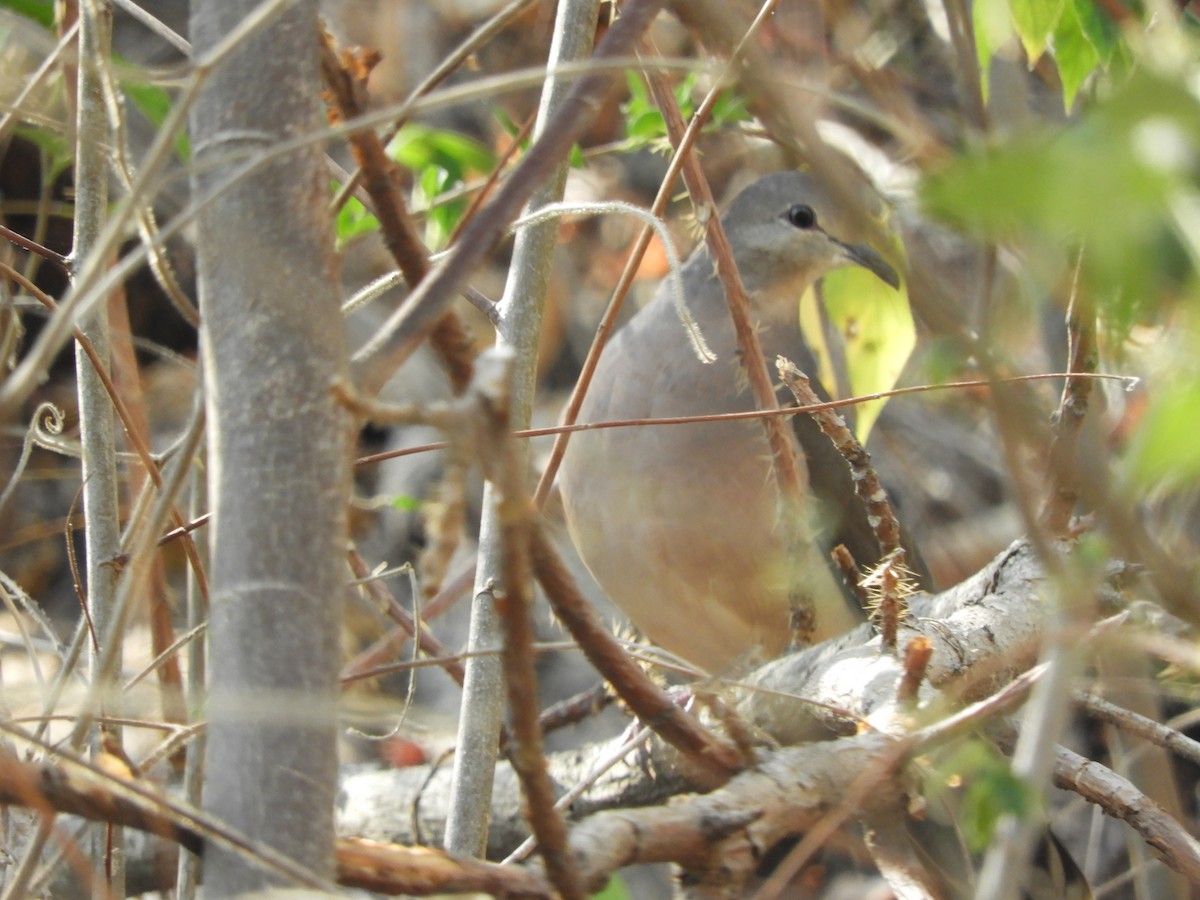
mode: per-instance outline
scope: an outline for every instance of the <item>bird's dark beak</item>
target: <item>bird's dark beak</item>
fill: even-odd
[[[855,244],[839,242],[844,251],[849,262],[860,266],[873,273],[892,288],[899,289],[900,285],[900,278],[896,270],[874,249],[864,244]]]

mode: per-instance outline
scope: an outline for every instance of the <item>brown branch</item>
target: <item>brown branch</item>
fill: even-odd
[[[0,803],[30,808],[46,816],[58,813],[135,828],[175,843],[196,854],[203,854],[206,844],[212,840],[214,824],[198,820],[143,783],[125,780],[111,774],[86,772],[82,764],[68,766],[23,761],[9,749],[0,747]],[[516,867],[503,867],[424,848],[411,848],[343,837],[336,842],[337,876],[339,883],[392,895],[405,894],[427,895],[466,892],[481,892],[513,897],[552,897],[549,887],[537,871]]]
[[[588,660],[613,687],[635,716],[683,755],[691,777],[697,784],[710,788],[718,786],[743,767],[741,755],[735,747],[716,737],[676,704],[629,656],[602,623],[591,606],[582,595],[570,574],[540,528],[535,526],[531,536],[531,552],[534,571],[557,617],[577,641]]]
[[[811,406],[688,416],[648,418],[581,423],[515,431],[513,435],[518,438],[532,438],[597,429],[613,428],[684,425],[708,422],[733,421],[773,417],[789,417],[813,411]],[[869,401],[941,390],[987,390],[999,384],[1012,384],[1070,377],[1069,373],[1038,373],[1026,375],[1007,376],[989,380],[967,380],[947,383],[912,386],[836,400],[825,401],[818,405],[822,408],[835,409],[853,406]],[[447,442],[432,442],[413,447],[381,452],[358,458],[354,465],[367,465],[414,454],[442,450],[448,446]],[[1093,374],[1090,378],[1119,381],[1127,385],[1137,383],[1138,379],[1132,376]]]
[[[1200,883],[1200,843],[1156,803],[1140,791],[1130,782],[1106,767],[1060,746],[1056,754],[1053,777],[1056,786],[1076,793],[1085,799],[1097,805],[1109,815],[1125,821],[1154,849],[1163,862],[1195,883]]]
[[[485,43],[497,34],[511,21],[542,0],[511,0],[511,2],[478,28],[453,50],[410,92],[401,105],[406,110],[415,101],[429,93],[468,60]],[[364,171],[360,168],[348,174],[332,206],[334,211],[340,210],[349,196],[359,184]],[[384,146],[393,139],[407,120],[407,116],[401,116],[389,125],[380,136]],[[473,207],[465,213],[464,220],[468,219],[473,212]],[[527,127],[532,127],[532,116]],[[502,161],[497,171],[504,165]]]
[[[417,234],[395,174],[395,165],[387,155],[383,141],[373,128],[364,128],[347,136],[355,158],[363,173],[365,189],[372,199],[385,244],[411,288],[415,288],[429,272],[428,251]],[[321,70],[336,109],[330,116],[336,120],[351,121],[367,111],[366,79],[377,58],[365,51],[356,54],[344,50],[339,58],[329,33],[323,33],[320,45]],[[460,395],[470,382],[473,370],[473,348],[465,329],[457,315],[448,308],[439,315],[431,330],[431,344],[446,366],[454,392]]]
[[[428,630],[423,621],[419,622],[403,607],[384,583],[377,579],[370,579],[370,569],[356,548],[352,547],[348,550],[348,561],[355,578],[364,580],[363,586],[399,626],[388,632],[343,667],[340,679],[343,685],[363,675],[365,671],[379,666],[393,659],[414,634],[419,634],[419,648],[427,655],[442,660],[441,667],[461,687],[466,676],[461,663],[452,658],[452,653]]]
[[[776,362],[778,373],[797,401],[817,423],[823,432],[833,443],[853,473],[856,493],[866,509],[882,558],[897,552],[903,554],[900,527],[894,511],[867,452],[848,428],[845,421],[816,394],[807,375],[801,371],[790,361],[780,357]]]
[[[809,378],[790,361],[780,357],[776,362],[778,373],[801,406],[808,409],[822,431],[832,442],[851,470],[856,494],[863,504],[874,536],[879,546],[882,561],[868,583],[877,586],[879,599],[874,620],[881,630],[885,647],[895,650],[899,627],[908,615],[904,597],[912,590],[905,578],[906,553],[901,542],[901,530],[888,496],[870,460],[870,456],[837,413],[823,404],[811,386]]]
[[[1171,752],[1196,765],[1200,765],[1200,743],[1188,737],[1176,729],[1159,723],[1149,718],[1116,705],[1096,695],[1077,691],[1074,698],[1085,714],[1091,718],[1107,723],[1124,732],[1144,739]]]
[[[70,272],[70,266],[66,257],[4,225],[0,222],[0,237],[5,238],[12,243],[24,249],[56,264],[65,272]]]
[[[1064,537],[1079,498],[1081,479],[1079,452],[1080,438],[1092,387],[1092,378],[1067,377],[1055,417],[1055,430],[1048,456],[1049,491],[1041,516],[1041,523],[1052,536]],[[1097,364],[1097,353],[1095,329],[1095,313],[1087,299],[1080,296],[1078,278],[1082,263],[1082,250],[1075,269],[1075,278],[1067,314],[1068,336],[1068,372],[1073,373],[1093,373]]]
[[[400,846],[361,839],[339,839],[336,845],[337,877],[340,884],[389,895],[399,894],[424,896],[466,893],[513,898],[551,898],[555,896],[542,874],[528,868],[496,865],[430,848]]]
[[[152,654],[162,662],[156,669],[161,692],[161,702],[164,720],[176,724],[187,724],[188,716],[180,662],[176,654],[163,654],[176,643],[162,554],[155,554],[146,563],[150,568],[145,590],[149,617]],[[148,447],[150,442],[150,426],[146,409],[141,372],[131,340],[116,340],[111,345],[112,376],[115,390],[119,389],[123,402],[128,397],[126,429],[142,445]],[[118,333],[131,334],[128,305],[124,290],[119,290],[111,296],[108,304],[111,324]],[[131,507],[149,477],[150,467],[144,466],[140,469],[132,468],[127,477],[126,488]],[[178,752],[171,757],[172,766],[181,772],[185,761],[183,752]],[[156,485],[161,488],[161,478]]]

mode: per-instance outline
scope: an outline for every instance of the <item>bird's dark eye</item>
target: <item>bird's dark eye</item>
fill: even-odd
[[[803,204],[795,204],[788,209],[786,217],[790,224],[801,229],[812,229],[816,224],[817,220],[815,212],[810,206]]]

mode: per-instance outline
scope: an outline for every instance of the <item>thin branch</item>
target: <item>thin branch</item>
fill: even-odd
[[[365,187],[372,200],[386,246],[411,288],[419,284],[429,271],[428,252],[417,233],[394,173],[395,165],[387,155],[383,141],[373,129],[363,128],[347,135],[355,157],[365,179]],[[356,119],[369,107],[365,82],[375,59],[362,52],[356,54],[344,50],[339,58],[329,33],[322,33],[319,52],[322,75],[332,94],[338,120],[349,121]],[[456,312],[447,309],[440,316],[430,332],[431,345],[446,366],[454,393],[461,393],[471,381],[473,346]]]

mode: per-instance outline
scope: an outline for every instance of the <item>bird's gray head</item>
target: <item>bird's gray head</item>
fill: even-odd
[[[759,291],[808,285],[834,268],[855,264],[865,268],[893,287],[899,287],[899,275],[872,247],[848,240],[854,233],[850,216],[840,213],[836,198],[810,173],[787,171],[769,175],[753,183],[737,196],[722,219],[741,276],[749,291]]]

